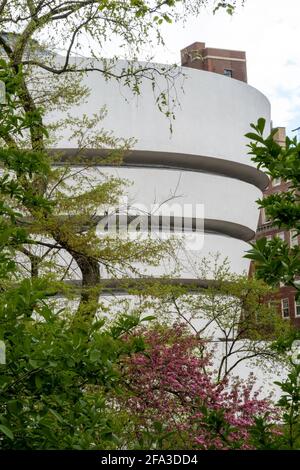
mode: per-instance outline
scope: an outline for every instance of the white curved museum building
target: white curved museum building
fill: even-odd
[[[132,150],[126,153],[122,165],[117,167],[104,167],[103,171],[133,181],[128,190],[130,204],[149,208],[149,214],[155,205],[160,208],[153,219],[159,230],[164,230],[163,215],[169,215],[172,206],[171,231],[175,233],[183,231],[184,221],[191,232],[197,230],[199,219],[203,219],[204,240],[186,251],[185,256],[195,259],[195,250],[200,257],[219,252],[222,257],[228,257],[233,272],[242,273],[248,269],[248,260],[243,257],[249,242],[254,236],[258,219],[258,207],[255,201],[260,197],[268,182],[266,175],[256,169],[248,154],[246,134],[250,128],[250,124],[262,116],[267,120],[267,129],[270,125],[270,104],[263,94],[245,82],[221,74],[184,67],[185,77],[178,80],[178,86],[169,92],[177,95],[178,104],[170,133],[168,118],[158,109],[153,93],[151,83],[146,81],[141,85],[141,93],[137,96],[114,80],[106,80],[97,72],[86,73],[82,83],[90,89],[90,94],[85,103],[71,110],[73,116],[92,115],[105,105],[108,112],[100,127],[112,131],[116,137],[137,139]],[[75,145],[66,132],[57,144],[71,160]],[[196,276],[188,262],[182,263],[181,278],[192,278]],[[90,148],[89,153],[94,156],[98,150]],[[166,265],[160,272],[168,274]],[[161,87],[165,86],[162,79]]]

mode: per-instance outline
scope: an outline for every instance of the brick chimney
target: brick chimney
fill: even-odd
[[[212,48],[206,47],[205,42],[196,42],[181,50],[181,66],[199,69],[224,75],[242,81],[247,82],[247,74],[246,55],[244,51],[240,51]]]

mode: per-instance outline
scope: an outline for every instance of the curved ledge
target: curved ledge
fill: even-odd
[[[132,290],[132,295],[136,295],[137,291],[145,292],[145,286],[149,287],[159,282],[160,285],[178,286],[186,288],[190,294],[196,294],[211,287],[218,289],[220,282],[212,279],[182,278],[176,278],[156,277],[148,276],[150,277],[136,278],[120,278],[118,279],[114,278],[110,279],[106,278],[101,280],[101,290],[100,295],[130,295]],[[82,280],[66,280],[65,283],[80,292],[82,288]],[[62,297],[65,295],[59,292],[55,295]],[[233,283],[228,282],[229,285]]]
[[[223,235],[241,240],[247,242],[251,241],[255,237],[255,232],[249,228],[243,225],[235,223],[222,220],[210,219],[204,219],[204,232],[209,233]]]
[[[170,216],[137,215],[119,214],[113,214],[111,215],[100,215],[92,219],[94,223],[102,226],[103,231],[109,231],[109,223],[111,228],[122,227],[127,227],[134,231],[162,231],[166,230],[172,232],[191,232],[208,233],[231,237],[247,242],[254,238],[255,232],[249,228],[243,225],[223,220],[204,218],[205,219]]]
[[[145,167],[209,173],[236,179],[240,180],[253,185],[263,191],[269,185],[269,180],[266,174],[248,165],[220,158],[197,155],[167,152],[160,152],[141,150],[132,150],[124,156],[121,166],[126,167]],[[50,149],[48,154],[53,155],[60,154],[57,163],[67,163],[77,165],[86,164],[88,159],[90,164],[101,166],[113,166],[114,164],[108,162],[106,165],[104,158],[112,154],[111,149],[110,151],[103,149],[96,150],[92,149],[86,149],[84,155],[76,157],[79,150],[71,148],[63,148],[59,149]]]

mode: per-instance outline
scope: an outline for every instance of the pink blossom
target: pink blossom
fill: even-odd
[[[249,442],[250,430],[254,423],[255,418],[269,412],[269,420],[276,415],[268,400],[259,400],[257,392],[252,392],[255,381],[253,373],[245,383],[239,380],[216,382],[212,372],[207,372],[207,368],[211,363],[211,357],[207,355],[203,357],[198,354],[203,343],[188,332],[185,326],[180,324],[174,324],[172,328],[168,328],[157,330],[140,330],[137,334],[142,335],[147,346],[145,352],[137,353],[123,360],[122,367],[124,374],[124,380],[128,388],[128,395],[122,398],[124,404],[137,418],[137,435],[143,429],[153,430],[153,423],[160,422],[167,431],[174,431],[180,434],[185,441],[185,446],[196,449],[228,449],[232,448],[247,449],[251,448]]]

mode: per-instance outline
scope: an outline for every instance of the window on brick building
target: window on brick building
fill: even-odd
[[[296,317],[300,317],[300,299],[295,299],[295,315]]]
[[[230,69],[224,69],[224,75],[230,77],[232,77],[232,70]]]
[[[281,305],[282,317],[285,318],[289,318],[290,314],[289,303],[289,299],[287,298],[281,300]]]
[[[298,238],[297,231],[295,230],[291,230],[290,233],[290,246],[294,246],[298,245]]]

